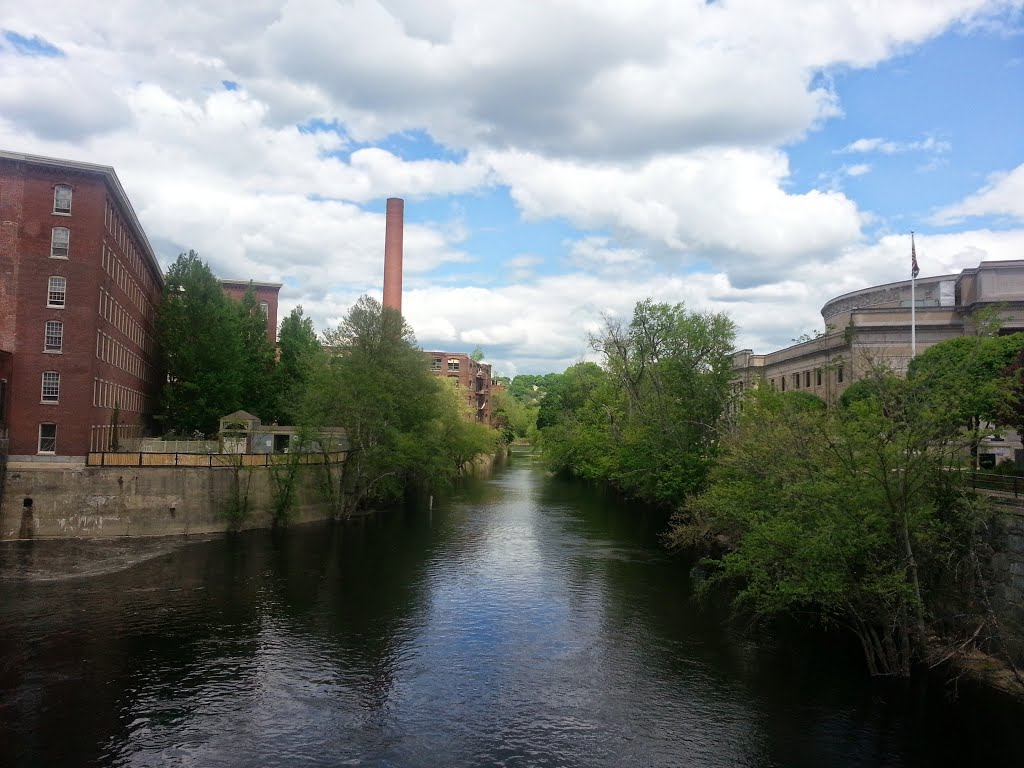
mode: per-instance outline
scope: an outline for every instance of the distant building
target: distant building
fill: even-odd
[[[431,361],[430,370],[435,375],[452,379],[458,383],[474,413],[476,420],[490,424],[491,412],[491,364],[479,362],[464,353],[426,352]]]
[[[126,439],[142,436],[148,426],[158,388],[155,315],[164,282],[160,265],[113,168],[94,164],[0,151],[0,437],[8,437],[11,457],[84,456],[89,450],[107,450],[113,437],[115,408],[119,409],[117,436]]]
[[[227,296],[239,302],[245,295],[250,285],[253,287],[257,303],[266,318],[267,337],[271,345],[276,345],[277,340],[278,316],[278,303],[279,293],[282,283],[263,283],[246,280],[235,280],[219,279],[221,284]]]
[[[768,354],[755,354],[748,349],[734,353],[732,386],[736,393],[763,384],[781,391],[804,391],[831,402],[875,363],[883,363],[900,375],[904,375],[911,359],[911,284],[909,280],[867,288],[839,296],[826,303],[821,312],[828,333]],[[1024,332],[1024,260],[986,261],[956,274],[917,279],[915,288],[916,318],[916,348],[918,354],[944,340],[965,335],[980,310],[991,309],[1002,320],[1004,333]]]

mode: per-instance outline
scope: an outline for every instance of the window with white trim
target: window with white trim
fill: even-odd
[[[51,235],[51,258],[58,258],[67,259],[69,256],[69,251],[70,229],[63,227],[53,227]]]
[[[45,328],[44,352],[62,352],[63,330],[63,322],[59,321],[46,321]]]
[[[55,185],[54,192],[54,203],[53,212],[58,213],[71,214],[72,192],[72,187],[68,185]]]
[[[261,311],[265,317],[269,317],[269,302],[263,301],[259,303],[260,312]]]
[[[459,359],[455,358],[448,358],[448,371],[460,371],[460,363]]]
[[[57,431],[56,424],[50,423],[41,423],[39,427],[38,453],[52,454],[56,452],[56,441]]]
[[[47,308],[64,308],[66,299],[66,278],[59,276],[50,276],[48,281],[47,304]]]
[[[60,381],[60,372],[50,371],[42,373],[41,394],[41,403],[59,403]]]

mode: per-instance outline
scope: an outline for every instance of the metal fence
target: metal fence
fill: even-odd
[[[86,465],[98,467],[183,467],[206,468],[250,467],[281,465],[292,462],[305,465],[314,464],[333,464],[345,462],[347,456],[346,452],[289,454],[240,454],[168,453],[135,452],[131,453],[91,452],[86,456]]]

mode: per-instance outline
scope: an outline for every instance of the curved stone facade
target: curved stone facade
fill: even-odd
[[[821,310],[827,332],[821,337],[765,354],[754,354],[752,350],[740,350],[734,356],[734,392],[762,384],[785,391],[804,390],[831,402],[871,366],[881,363],[901,374],[905,372],[911,358],[911,280],[864,288],[829,300]],[[1006,331],[1024,330],[1024,260],[985,261],[956,275],[919,278],[913,288],[916,311],[916,349],[918,353],[937,343],[969,332],[982,309],[993,311]]]

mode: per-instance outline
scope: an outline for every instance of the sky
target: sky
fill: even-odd
[[[497,374],[548,373],[594,357],[586,341],[609,318],[628,317],[638,300],[681,303],[690,311],[725,311],[737,324],[737,347],[768,353],[822,327],[822,304],[848,291],[909,278],[911,230],[923,276],[954,273],[985,260],[1024,258],[1024,0],[430,0],[208,0],[0,1],[0,149],[113,165],[164,268],[181,252],[195,248],[219,276],[281,283],[281,317],[299,304],[320,331],[335,326],[361,294],[382,297],[385,198],[405,198],[404,313],[423,349],[466,353],[480,346]]]

